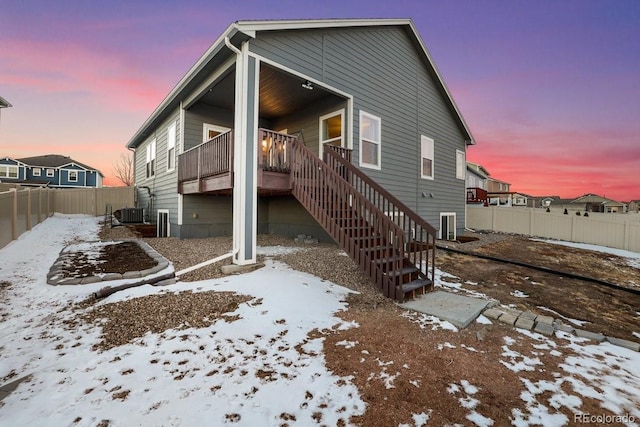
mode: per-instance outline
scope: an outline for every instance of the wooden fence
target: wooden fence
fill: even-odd
[[[562,211],[554,212],[547,212],[543,209],[527,208],[483,207],[467,206],[466,216],[467,220],[467,227],[478,230],[489,230],[508,233],[513,233],[545,238],[605,246],[636,252],[640,252],[640,214],[607,214],[589,213],[588,217],[577,215],[574,211],[564,215]]]
[[[134,206],[134,187],[112,187],[81,189],[65,189],[31,188],[3,185],[0,189],[0,248],[4,247],[13,240],[17,239],[20,235],[43,221],[55,212],[66,214],[83,214],[96,216],[104,214],[106,206],[110,205],[113,210]]]

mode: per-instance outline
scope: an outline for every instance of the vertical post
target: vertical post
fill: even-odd
[[[16,240],[18,238],[17,227],[17,214],[18,210],[17,191],[15,188],[10,189],[13,195],[12,206],[12,240]]]
[[[257,129],[258,119],[259,63],[255,58],[248,55],[248,45],[245,41],[240,50],[234,47],[237,56],[236,65],[234,135],[234,170],[233,211],[233,263],[239,265],[252,264],[256,262],[257,218],[257,148],[258,138]]]
[[[32,210],[31,197],[31,189],[27,187],[26,192],[27,196],[26,223],[26,228],[27,230],[31,230],[32,226],[31,221],[31,214]]]
[[[38,194],[38,217],[37,215],[38,224],[42,222],[42,200],[41,202],[42,188],[40,187],[37,188]]]

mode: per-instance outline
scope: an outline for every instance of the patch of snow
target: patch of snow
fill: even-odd
[[[475,411],[474,411],[469,414],[465,417],[470,421],[473,422],[476,426],[481,427],[489,427],[493,425],[494,424],[493,420],[482,415]]]
[[[301,251],[306,251],[306,248],[295,247],[277,246],[256,246],[256,254],[261,255],[268,256],[285,255]]]
[[[519,290],[514,290],[516,291],[511,291],[510,294],[511,295],[518,298],[527,298],[530,296],[525,293]]]
[[[640,338],[640,333],[636,332],[632,332],[632,335],[637,338]]]
[[[426,425],[430,418],[433,411],[429,409],[428,413],[423,412],[418,414],[413,414],[412,417],[414,425],[404,424],[399,424],[398,427],[422,427]]]
[[[481,314],[476,318],[476,322],[480,324],[493,324],[493,323],[490,319],[485,316]]]
[[[445,344],[438,344],[437,348],[439,349],[437,350],[442,350],[444,348],[449,348],[453,349],[457,347],[448,342],[443,343]]]
[[[538,306],[539,309],[549,312],[553,314],[557,317],[559,317],[575,325],[580,326],[591,323],[591,322],[575,319],[569,318],[549,308],[542,306]]]
[[[344,340],[336,343],[336,346],[344,346],[346,350],[347,349],[350,349],[356,346],[359,342],[357,341],[350,341]]]
[[[508,336],[504,336],[503,339],[507,345],[512,345],[516,343],[516,340]]]
[[[538,357],[533,358],[523,355],[516,351],[512,350],[506,345],[502,347],[503,351],[501,355],[505,357],[509,358],[509,361],[500,360],[499,362],[510,370],[514,372],[529,371],[534,371],[537,365],[542,365],[542,363]]]
[[[438,329],[450,330],[454,332],[458,331],[457,327],[456,327],[448,321],[442,320],[435,316],[429,315],[423,313],[419,313],[412,311],[406,311],[401,314],[401,316],[410,320],[410,321],[419,325],[421,329],[425,329],[430,326],[432,330],[440,330]]]

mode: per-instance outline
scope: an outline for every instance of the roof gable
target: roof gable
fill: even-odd
[[[28,166],[34,167],[55,168],[59,169],[68,166],[76,166],[83,169],[91,171],[95,171],[102,175],[102,173],[96,169],[82,163],[74,160],[67,156],[52,154],[47,155],[37,156],[18,159],[17,160]]]
[[[431,56],[411,19],[313,19],[311,20],[275,20],[253,21],[238,21],[230,25],[200,58],[176,85],[134,135],[126,145],[130,148],[138,147],[150,133],[169,113],[180,105],[180,101],[191,93],[203,79],[207,78],[207,67],[211,71],[210,63],[217,57],[227,58],[232,55],[232,51],[224,43],[228,41],[237,44],[257,37],[259,32],[288,30],[292,31],[336,28],[375,27],[396,26],[405,29],[429,72],[434,78],[436,84],[443,94],[445,100],[461,130],[468,145],[475,144],[473,137],[467,125],[442,78]]]

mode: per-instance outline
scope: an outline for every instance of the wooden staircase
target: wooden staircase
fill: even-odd
[[[418,215],[351,164],[348,151],[338,147],[326,145],[324,161],[294,139],[290,145],[290,176],[292,193],[324,229],[359,266],[364,274],[368,276],[387,297],[401,301],[433,289],[434,278],[435,244],[436,230]]]

